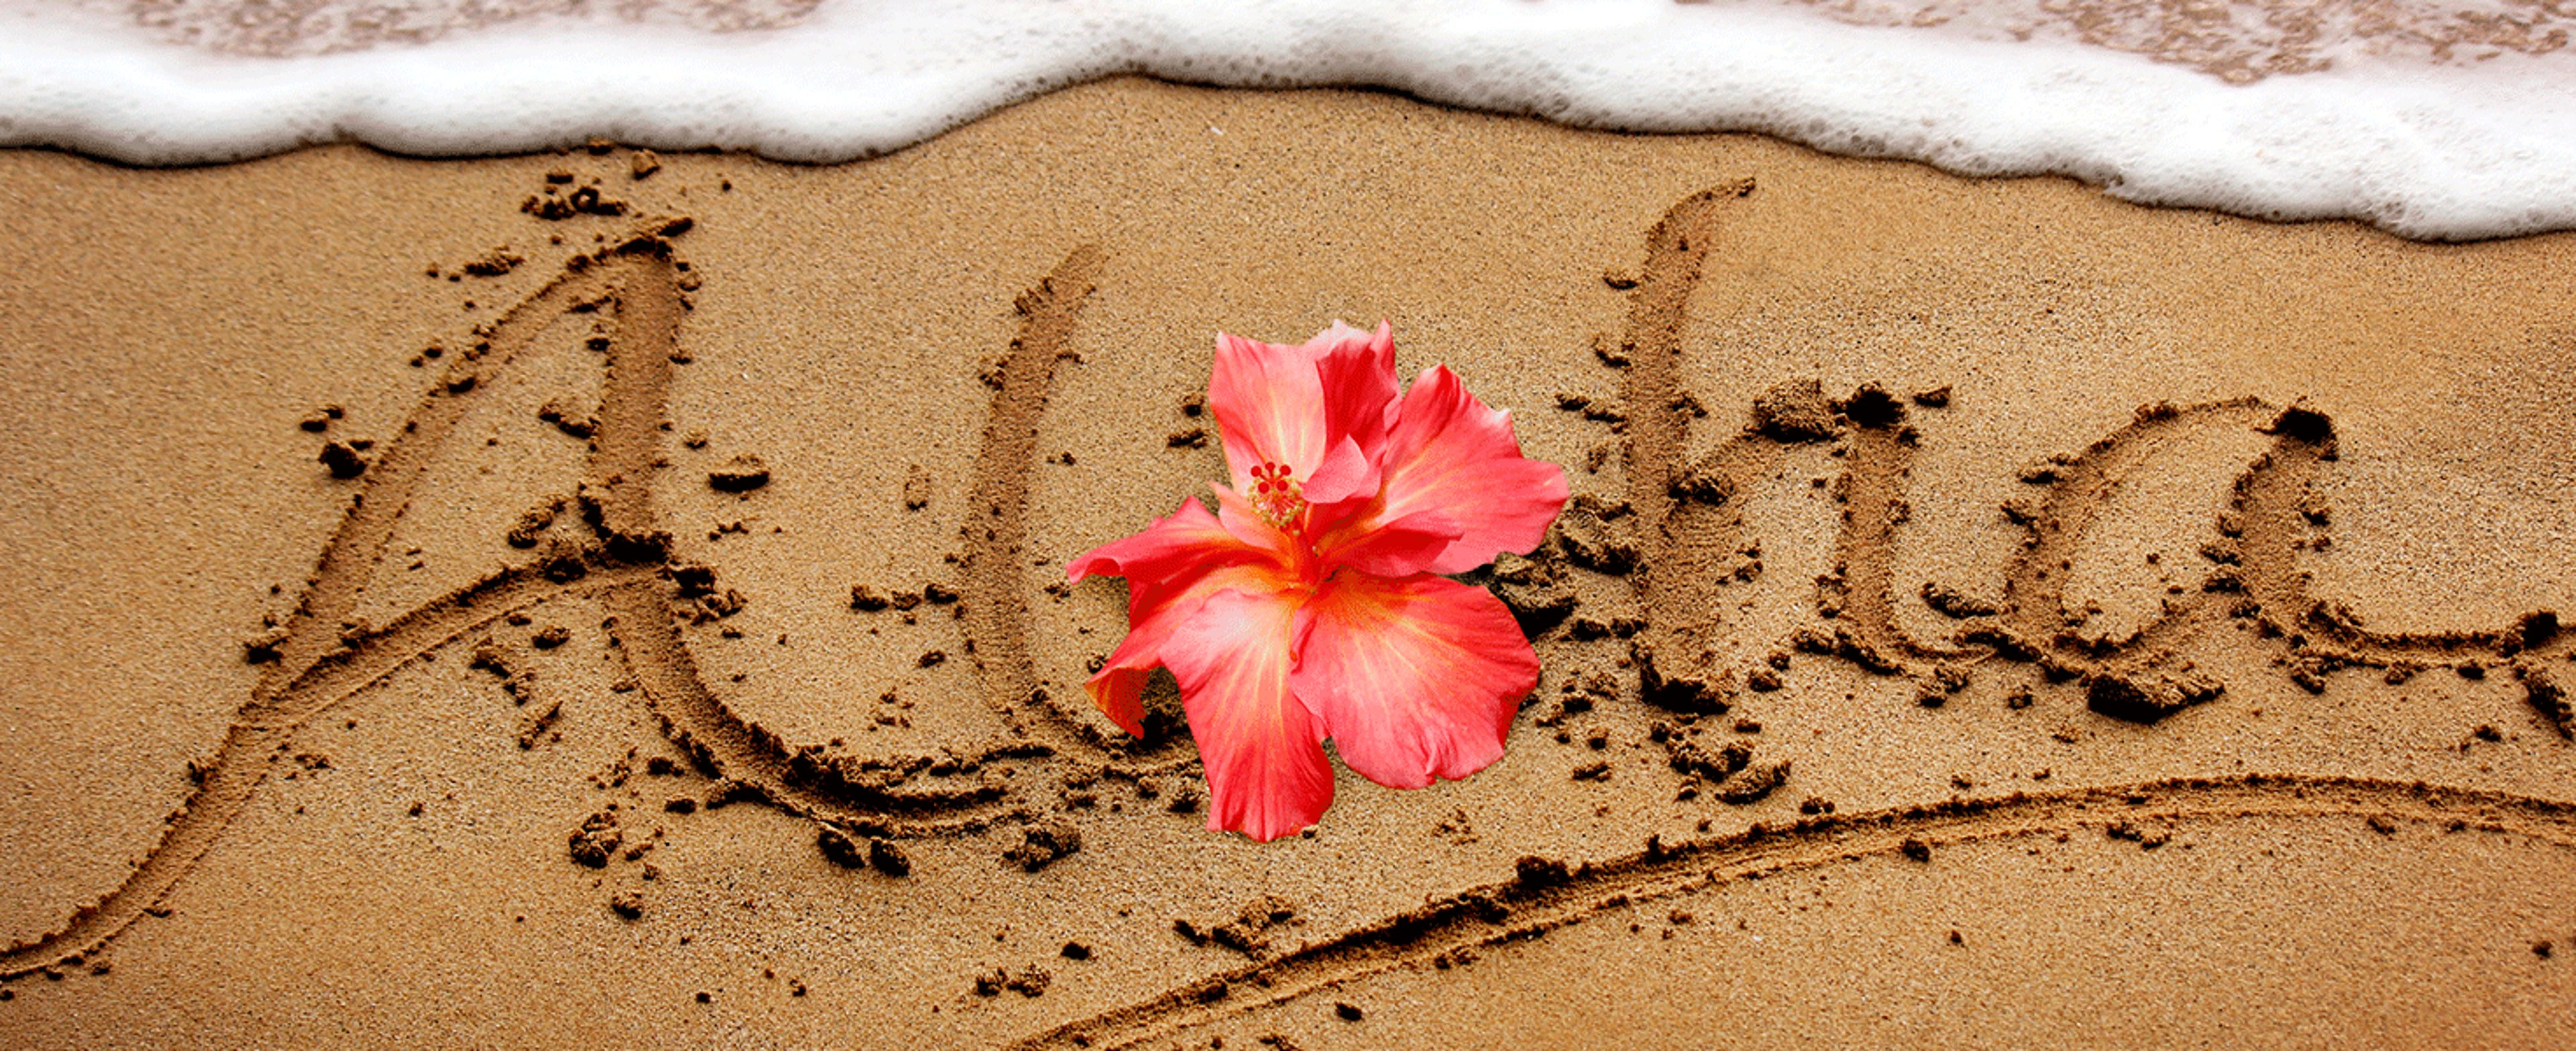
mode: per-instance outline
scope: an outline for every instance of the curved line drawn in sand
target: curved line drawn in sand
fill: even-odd
[[[1061,779],[1146,776],[1194,764],[1188,745],[1113,739],[1042,689],[1023,557],[1038,423],[1103,255],[1084,245],[1015,302],[1023,322],[998,370],[969,500],[961,602],[981,689],[1011,737],[974,754],[856,759],[793,744],[728,707],[697,671],[678,615],[712,586],[713,570],[674,561],[653,497],[685,293],[672,243],[690,221],[655,218],[614,246],[570,261],[564,273],[476,333],[363,478],[257,684],[158,844],[120,886],[55,931],[0,951],[0,979],[79,960],[152,911],[248,803],[304,722],[402,667],[515,611],[567,596],[596,596],[610,613],[610,641],[662,729],[730,798],[757,799],[844,833],[888,838],[968,834],[1034,818],[1031,778],[1014,786],[983,772],[992,761],[1018,758]],[[2287,646],[2291,678],[2314,690],[2332,669],[2368,665],[2398,676],[2429,665],[2510,661],[2537,712],[2563,736],[2572,733],[2568,699],[2542,661],[2571,650],[2552,613],[2531,613],[2509,629],[2425,635],[2373,633],[2353,613],[2314,600],[2297,553],[2323,544],[2327,518],[2312,483],[2335,449],[2331,422],[2305,406],[2276,410],[2252,399],[2142,410],[2133,424],[2025,479],[2044,488],[2037,501],[2005,509],[2030,535],[2006,572],[2005,605],[1966,613],[1958,639],[1924,643],[1896,622],[1891,553],[1917,436],[1901,404],[1873,386],[1829,404],[1815,383],[1785,385],[1756,402],[1754,425],[1696,463],[1679,462],[1700,403],[1680,386],[1683,323],[1722,219],[1754,186],[1745,180],[1678,202],[1651,231],[1623,342],[1603,360],[1624,367],[1626,501],[1579,498],[1573,511],[1634,539],[1622,564],[1649,617],[1632,638],[1642,700],[1686,712],[1724,711],[1735,687],[1715,661],[1717,590],[1759,569],[1759,546],[1744,542],[1739,490],[1761,479],[1790,443],[1845,442],[1836,570],[1817,598],[1827,630],[1804,629],[1794,643],[1866,669],[1955,690],[1981,660],[2033,661],[2054,678],[2082,680],[2097,712],[2149,723],[2218,693],[2173,659],[2173,646],[2222,615],[2246,618]],[[398,521],[470,400],[561,314],[609,312],[599,417],[579,498],[589,536],[553,535],[541,556],[427,603],[380,628],[350,619]],[[2204,586],[2127,639],[2085,638],[2067,626],[2061,572],[2109,495],[2162,445],[2199,426],[2256,426],[2274,435],[2273,446],[2238,479]],[[1755,831],[1553,876],[1547,865],[1518,892],[1457,895],[1438,917],[1410,913],[1221,981],[1278,981],[1290,966],[1329,984],[1359,973],[1334,960],[1430,959],[1389,940],[1416,930],[1543,931],[1487,916],[1496,901],[1571,902],[1592,885],[1642,885],[1686,855],[1705,865],[1761,856],[1777,834]],[[1799,826],[1807,840],[1859,828],[1937,830],[2030,819],[2031,807],[2082,806],[2126,792],[2291,807],[2321,791],[2383,809],[2410,799],[2463,800],[2564,825],[2565,803],[2379,784],[2259,777],[1980,802]],[[1065,1039],[1195,1015],[1214,986],[1205,982],[1056,1033]]]
[[[2360,817],[2520,836],[2576,852],[2576,805],[2509,794],[2354,778],[2247,775],[2212,779],[2186,779],[1967,800],[1848,816],[1826,816],[1779,827],[1757,823],[1744,832],[1668,845],[1650,837],[1641,850],[1611,859],[1574,865],[1533,857],[1521,859],[1514,879],[1437,898],[1415,909],[1023,1039],[1017,1049],[1131,1047],[1402,968],[1467,966],[1482,952],[1585,922],[1608,910],[1683,895],[1731,882],[1756,880],[1923,849],[2134,822],[2202,822],[2265,817]]]
[[[965,545],[963,595],[967,633],[985,696],[1013,735],[1030,740],[1029,749],[1036,754],[1083,753],[1102,761],[1100,773],[1129,780],[1182,768],[1195,762],[1195,755],[1175,755],[1177,742],[1152,742],[1112,733],[1060,705],[1042,684],[1038,660],[1032,649],[1034,587],[1025,559],[1033,471],[1038,461],[1038,431],[1060,361],[1081,360],[1070,344],[1081,305],[1094,289],[1094,277],[1104,258],[1097,246],[1083,245],[1071,252],[1055,270],[1013,302],[1023,324],[991,377],[993,393],[974,465],[966,522],[961,528]]]

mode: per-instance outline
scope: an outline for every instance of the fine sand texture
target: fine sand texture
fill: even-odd
[[[0,449],[0,1045],[15,1047],[612,1046],[1070,1048],[2568,1046],[2576,1042],[2576,630],[2576,283],[2576,237],[2428,246],[2341,224],[2285,225],[2123,204],[2067,180],[1977,181],[1738,136],[1607,136],[1357,92],[1228,93],[1129,80],[1065,90],[887,158],[830,169],[622,149],[430,162],[337,147],[210,169],[137,171],[47,152],[0,153]],[[1545,671],[1498,764],[1466,781],[1399,793],[1344,773],[1320,827],[1269,845],[1205,831],[1202,774],[1167,684],[1139,741],[1091,711],[1080,684],[1125,628],[1120,583],[1062,584],[1067,558],[1144,526],[1224,473],[1202,394],[1216,330],[1293,343],[1336,320],[1392,320],[1403,374],[1446,361],[1571,478],[1576,500],[1539,552],[1480,574],[1531,629]]]

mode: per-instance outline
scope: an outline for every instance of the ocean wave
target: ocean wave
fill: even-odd
[[[2279,219],[2357,219],[2414,239],[2472,239],[2576,228],[2576,5],[2564,0],[2205,2],[2198,0],[1776,0],[1679,4],[1642,0],[1342,0],[1192,4],[1168,0],[985,0],[932,6],[843,0],[8,0],[0,5],[0,145],[55,147],[150,166],[222,162],[345,140],[416,155],[477,155],[557,148],[599,136],[662,149],[735,148],[794,162],[832,163],[892,152],[1001,107],[1065,86],[1121,73],[1244,87],[1377,86],[1460,107],[1525,114],[1581,127],[1646,132],[1755,131],[1843,154],[1912,159],[1970,175],[2072,175],[2125,199]]]

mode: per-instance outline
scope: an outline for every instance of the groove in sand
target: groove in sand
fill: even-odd
[[[1439,897],[1414,910],[1023,1039],[1016,1049],[1132,1047],[1401,968],[1465,964],[1480,950],[1543,936],[1615,908],[1671,897],[1731,881],[1764,878],[1900,853],[1911,843],[1932,847],[2138,821],[2215,821],[2245,818],[2359,816],[2516,835],[2576,852],[2576,805],[2510,794],[2351,778],[2245,774],[2239,777],[2173,780],[1971,800],[1809,820],[1782,827],[1757,824],[1743,833],[1669,844],[1651,840],[1639,852],[1573,866],[1524,858],[1514,879]]]

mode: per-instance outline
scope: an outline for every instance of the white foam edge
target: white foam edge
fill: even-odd
[[[2132,55],[2066,45],[1980,41],[1904,29],[1856,28],[1776,7],[1665,4],[1654,0],[1289,3],[1271,0],[1205,6],[1166,0],[1033,4],[980,0],[928,10],[829,4],[792,29],[732,34],[590,22],[519,24],[415,46],[291,59],[242,58],[164,44],[85,12],[11,10],[0,24],[0,145],[54,147],[138,165],[204,164],[254,158],[319,143],[356,142],[411,156],[470,156],[548,150],[599,136],[655,149],[741,149],[786,162],[835,163],[896,151],[999,108],[1069,85],[1127,72],[1231,87],[1379,86],[1434,102],[1613,131],[1765,133],[1834,153],[1919,160],[1963,175],[2071,175],[2126,200],[2282,220],[2357,219],[2414,239],[2468,240],[2576,227],[2576,91],[2564,90],[2568,65],[2511,54],[2472,68],[2387,65],[2271,78],[2243,87]]]

